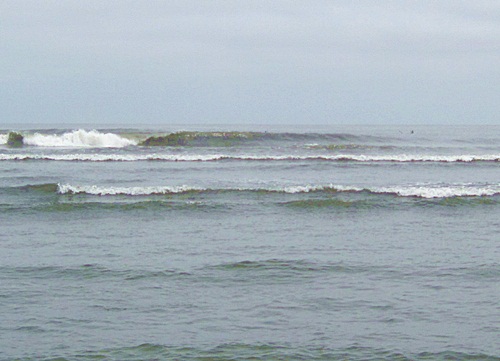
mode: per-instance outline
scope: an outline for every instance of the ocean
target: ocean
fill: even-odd
[[[79,360],[500,360],[500,126],[164,126],[139,127],[27,126],[0,129],[0,360]],[[10,132],[20,132],[22,144],[8,145]]]

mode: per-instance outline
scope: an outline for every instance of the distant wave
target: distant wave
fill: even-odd
[[[325,192],[332,193],[358,193],[365,192],[373,194],[383,194],[404,197],[429,198],[467,197],[488,196],[494,196],[500,194],[500,184],[476,185],[459,184],[442,186],[436,185],[408,186],[380,187],[362,187],[335,185],[305,185],[263,188],[228,188],[214,189],[189,186],[185,185],[179,186],[163,186],[131,187],[109,187],[93,185],[81,185],[57,184],[57,192],[61,194],[84,194],[102,196],[125,195],[136,196],[159,195],[211,192],[215,193],[228,192],[251,192],[274,193],[285,193],[292,194]]]
[[[76,154],[54,154],[0,153],[0,161],[19,160],[73,161],[99,162],[114,161],[128,162],[135,161],[159,161],[182,162],[202,162],[228,160],[251,161],[316,161],[359,162],[440,162],[444,163],[465,162],[500,162],[500,154],[491,154],[475,155],[471,154],[457,155],[417,155],[405,154],[383,155],[350,155],[346,154],[338,155],[270,155],[244,154],[239,155],[223,154],[160,154],[156,153],[146,154],[88,154],[82,153]]]
[[[111,269],[95,264],[84,264],[84,265],[72,267],[52,266],[39,266],[17,267],[0,267],[0,272],[5,273],[11,273],[15,277],[20,279],[36,277],[37,279],[64,278],[74,279],[107,278],[118,278],[127,281],[131,281],[146,278],[166,278],[183,276],[189,274],[182,272],[178,272],[174,270],[160,270],[156,271],[124,269],[122,270]]]
[[[149,135],[143,134],[146,138],[134,140],[128,139],[114,133],[103,133],[96,130],[87,131],[82,129],[78,129],[61,134],[46,134],[39,132],[21,132],[24,138],[23,142],[25,145],[47,147],[123,147],[132,145],[174,147],[226,147],[251,142],[312,142],[316,141],[327,142],[381,142],[393,140],[392,138],[376,137],[375,136],[346,134],[296,133],[240,132],[222,132],[184,131],[160,135]],[[8,134],[0,134],[0,144],[7,144]]]
[[[214,132],[208,131],[181,131],[164,135],[153,135],[140,142],[139,145],[148,146],[161,146],[204,147],[224,147],[251,142],[295,142],[315,141],[328,142],[350,142],[357,141],[380,142],[394,140],[394,138],[380,137],[365,135],[356,135],[344,133],[325,134],[321,133],[294,133],[252,132],[244,132],[234,131],[224,132],[218,131]]]
[[[266,273],[273,272],[284,277],[289,277],[291,272],[296,275],[301,273],[304,274],[328,272],[339,273],[355,273],[374,272],[374,267],[368,267],[349,265],[342,263],[325,263],[319,264],[315,262],[303,260],[269,259],[267,260],[259,260],[253,261],[247,260],[231,263],[225,263],[207,267],[207,269],[211,269],[223,271],[252,272],[259,272]]]
[[[96,130],[87,131],[80,129],[60,134],[43,134],[39,133],[29,134],[23,134],[23,144],[25,145],[43,147],[89,147],[120,148],[133,145],[137,145],[137,142],[133,140],[125,138],[113,133],[102,133]],[[6,144],[8,139],[8,134],[0,134],[0,144]]]

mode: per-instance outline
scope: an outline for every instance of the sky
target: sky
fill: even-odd
[[[66,124],[75,123],[110,124],[448,124],[500,124],[500,0],[418,0],[381,1],[367,0],[295,0],[228,0],[68,1],[52,0],[0,0],[0,123]]]

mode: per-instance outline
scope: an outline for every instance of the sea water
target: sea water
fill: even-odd
[[[45,127],[0,128],[0,360],[500,360],[500,127],[370,126],[279,127],[261,126],[174,126],[133,128]],[[174,145],[146,146],[143,142],[150,137],[163,136],[183,130]],[[25,145],[16,149],[7,145],[9,131],[20,131]]]

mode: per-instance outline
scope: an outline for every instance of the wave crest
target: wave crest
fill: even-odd
[[[48,147],[100,147],[119,148],[137,144],[135,141],[125,138],[113,133],[102,133],[96,130],[88,131],[81,129],[65,133],[59,135],[55,134],[50,135],[48,134],[35,133],[31,135],[25,135],[24,140],[25,145]]]
[[[360,193],[365,192],[370,194],[391,195],[401,197],[428,198],[476,197],[500,195],[500,184],[476,185],[459,184],[442,186],[438,185],[406,186],[382,187],[364,187],[333,185],[322,185],[290,186],[266,188],[225,188],[215,189],[183,185],[181,186],[156,186],[134,187],[104,187],[93,185],[83,185],[57,184],[57,192],[60,194],[82,194],[102,196],[124,195],[135,196],[162,195],[210,192],[216,193],[229,192],[249,192],[297,194],[310,193]]]
[[[384,187],[371,190],[373,193],[386,194],[391,194],[403,197],[432,198],[470,197],[485,196],[492,196],[500,194],[500,184],[497,185],[481,186],[457,185],[443,186],[424,186],[392,187]]]
[[[136,187],[100,187],[95,185],[83,186],[75,186],[68,184],[57,184],[57,192],[60,194],[83,194],[103,196],[108,195],[128,195],[135,196],[158,195],[163,195],[181,193],[201,191],[203,190],[202,188],[183,186],[172,186],[174,187],[162,186]]]
[[[35,160],[58,161],[80,161],[95,162],[118,161],[128,162],[137,161],[194,162],[202,162],[227,160],[242,161],[321,161],[344,162],[360,162],[364,163],[373,162],[416,163],[422,162],[437,163],[500,162],[500,154],[468,155],[408,155],[404,154],[398,155],[324,155],[313,156],[293,155],[266,155],[244,154],[240,155],[222,154],[160,154],[156,153],[144,154],[87,154],[83,153],[63,154],[0,154],[0,160]],[[121,137],[121,141],[112,146],[110,141],[101,147],[119,147],[118,143],[122,141],[121,146],[134,145],[133,141]]]

